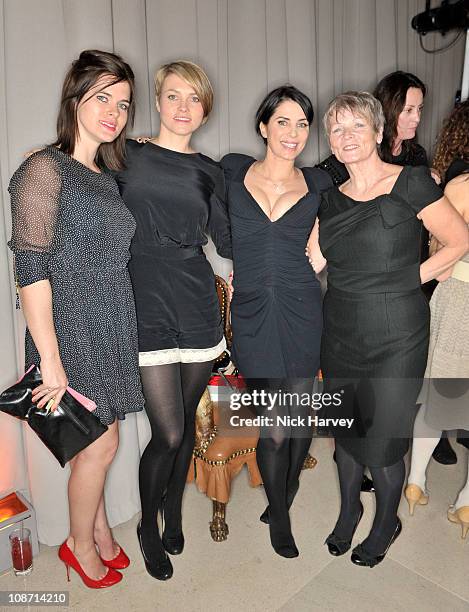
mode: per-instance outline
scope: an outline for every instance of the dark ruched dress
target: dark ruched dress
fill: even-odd
[[[207,232],[211,237],[221,257],[231,258],[231,239],[229,221],[224,201],[225,185],[223,172],[218,164],[201,153],[186,154],[164,148],[150,142],[140,143],[128,139],[126,149],[126,168],[116,175],[121,195],[136,221],[137,226],[131,247],[131,259],[129,267],[134,293],[137,313],[140,366],[211,361],[220,355],[226,347],[213,270],[201,247],[208,243]]]
[[[71,387],[95,401],[97,405],[96,414],[104,424],[110,424],[117,418],[124,419],[126,414],[143,410],[144,400],[141,391],[138,367],[137,327],[132,289],[127,267],[130,243],[135,229],[135,222],[121,198],[115,181],[109,174],[94,172],[56,147],[48,147],[28,157],[14,174],[9,185],[12,208],[12,238],[9,245],[14,253],[17,281],[21,287],[46,279],[51,283],[53,317],[61,359]],[[26,368],[33,363],[40,365],[40,356],[27,329],[25,342]]]
[[[270,220],[246,188],[244,182],[246,174],[255,159],[246,155],[230,154],[221,159],[227,181],[227,201],[232,231],[234,274],[234,294],[231,307],[233,338],[233,360],[243,375],[250,378],[313,378],[318,371],[322,323],[321,294],[320,285],[305,255],[305,248],[316,219],[321,190],[329,188],[332,182],[324,171],[311,168],[302,169],[309,192],[275,222]]]
[[[420,273],[419,239],[422,223],[415,216],[426,206],[441,198],[443,194],[431,177],[427,167],[404,166],[391,192],[368,201],[355,201],[334,187],[324,193],[319,212],[321,249],[328,262],[328,289],[323,303],[324,323],[321,356],[321,367],[329,390],[344,391],[341,407],[329,411],[330,416],[356,418],[351,430],[335,429],[336,441],[362,465],[381,467],[394,464],[406,453],[411,435],[416,401],[426,367],[429,337],[429,305],[421,290]]]

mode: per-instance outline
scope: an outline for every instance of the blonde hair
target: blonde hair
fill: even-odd
[[[364,91],[350,91],[338,95],[331,101],[323,117],[323,123],[325,131],[328,137],[330,133],[330,121],[332,117],[337,117],[338,114],[344,111],[349,111],[354,114],[357,114],[367,119],[370,123],[376,134],[382,131],[385,123],[385,119],[381,103],[371,93]]]
[[[191,85],[199,98],[204,112],[204,118],[208,117],[213,107],[213,99],[214,95],[212,86],[208,77],[204,70],[196,64],[187,60],[178,60],[163,65],[156,71],[154,79],[156,96],[159,100],[164,81],[169,74],[175,74]]]

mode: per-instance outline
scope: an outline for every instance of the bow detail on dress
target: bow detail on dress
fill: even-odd
[[[416,216],[409,203],[397,194],[386,195],[387,198],[379,197],[376,203],[380,216],[381,216],[384,228],[389,229],[394,227]]]

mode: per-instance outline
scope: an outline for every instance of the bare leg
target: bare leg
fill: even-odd
[[[104,495],[102,495],[98,506],[94,526],[94,541],[98,547],[100,556],[104,559],[109,560],[115,558],[119,553],[119,548],[118,544],[114,542],[111,530],[109,526],[105,510],[104,499]]]
[[[67,541],[69,547],[74,553],[86,574],[93,579],[98,580],[106,575],[107,569],[102,563],[96,550],[94,538],[94,527],[98,509],[103,493],[104,485],[107,471],[116,453],[118,444],[118,429],[117,422],[113,422],[106,433],[76,456],[71,466],[71,473],[68,488],[70,515],[70,535]]]

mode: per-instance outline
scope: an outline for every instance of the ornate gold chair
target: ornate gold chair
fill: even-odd
[[[209,390],[206,389],[198,406],[196,418],[196,437],[193,458],[188,475],[188,482],[195,482],[199,490],[213,500],[213,515],[210,524],[210,532],[213,540],[218,542],[226,540],[229,532],[226,520],[226,507],[230,498],[231,482],[244,466],[248,468],[250,485],[254,487],[263,484],[256,461],[256,450],[259,434],[257,427],[241,427],[234,437],[233,431],[224,423],[217,405],[211,398]],[[231,347],[232,334],[230,323],[230,308],[227,283],[216,275],[216,284],[225,331],[225,335],[229,351]],[[237,378],[228,374],[234,369],[230,362],[229,353],[225,351],[216,361],[214,370],[223,373],[222,378],[227,382],[236,382]],[[315,458],[308,454],[303,469],[313,469],[317,462]],[[223,382],[218,375],[217,382]]]

